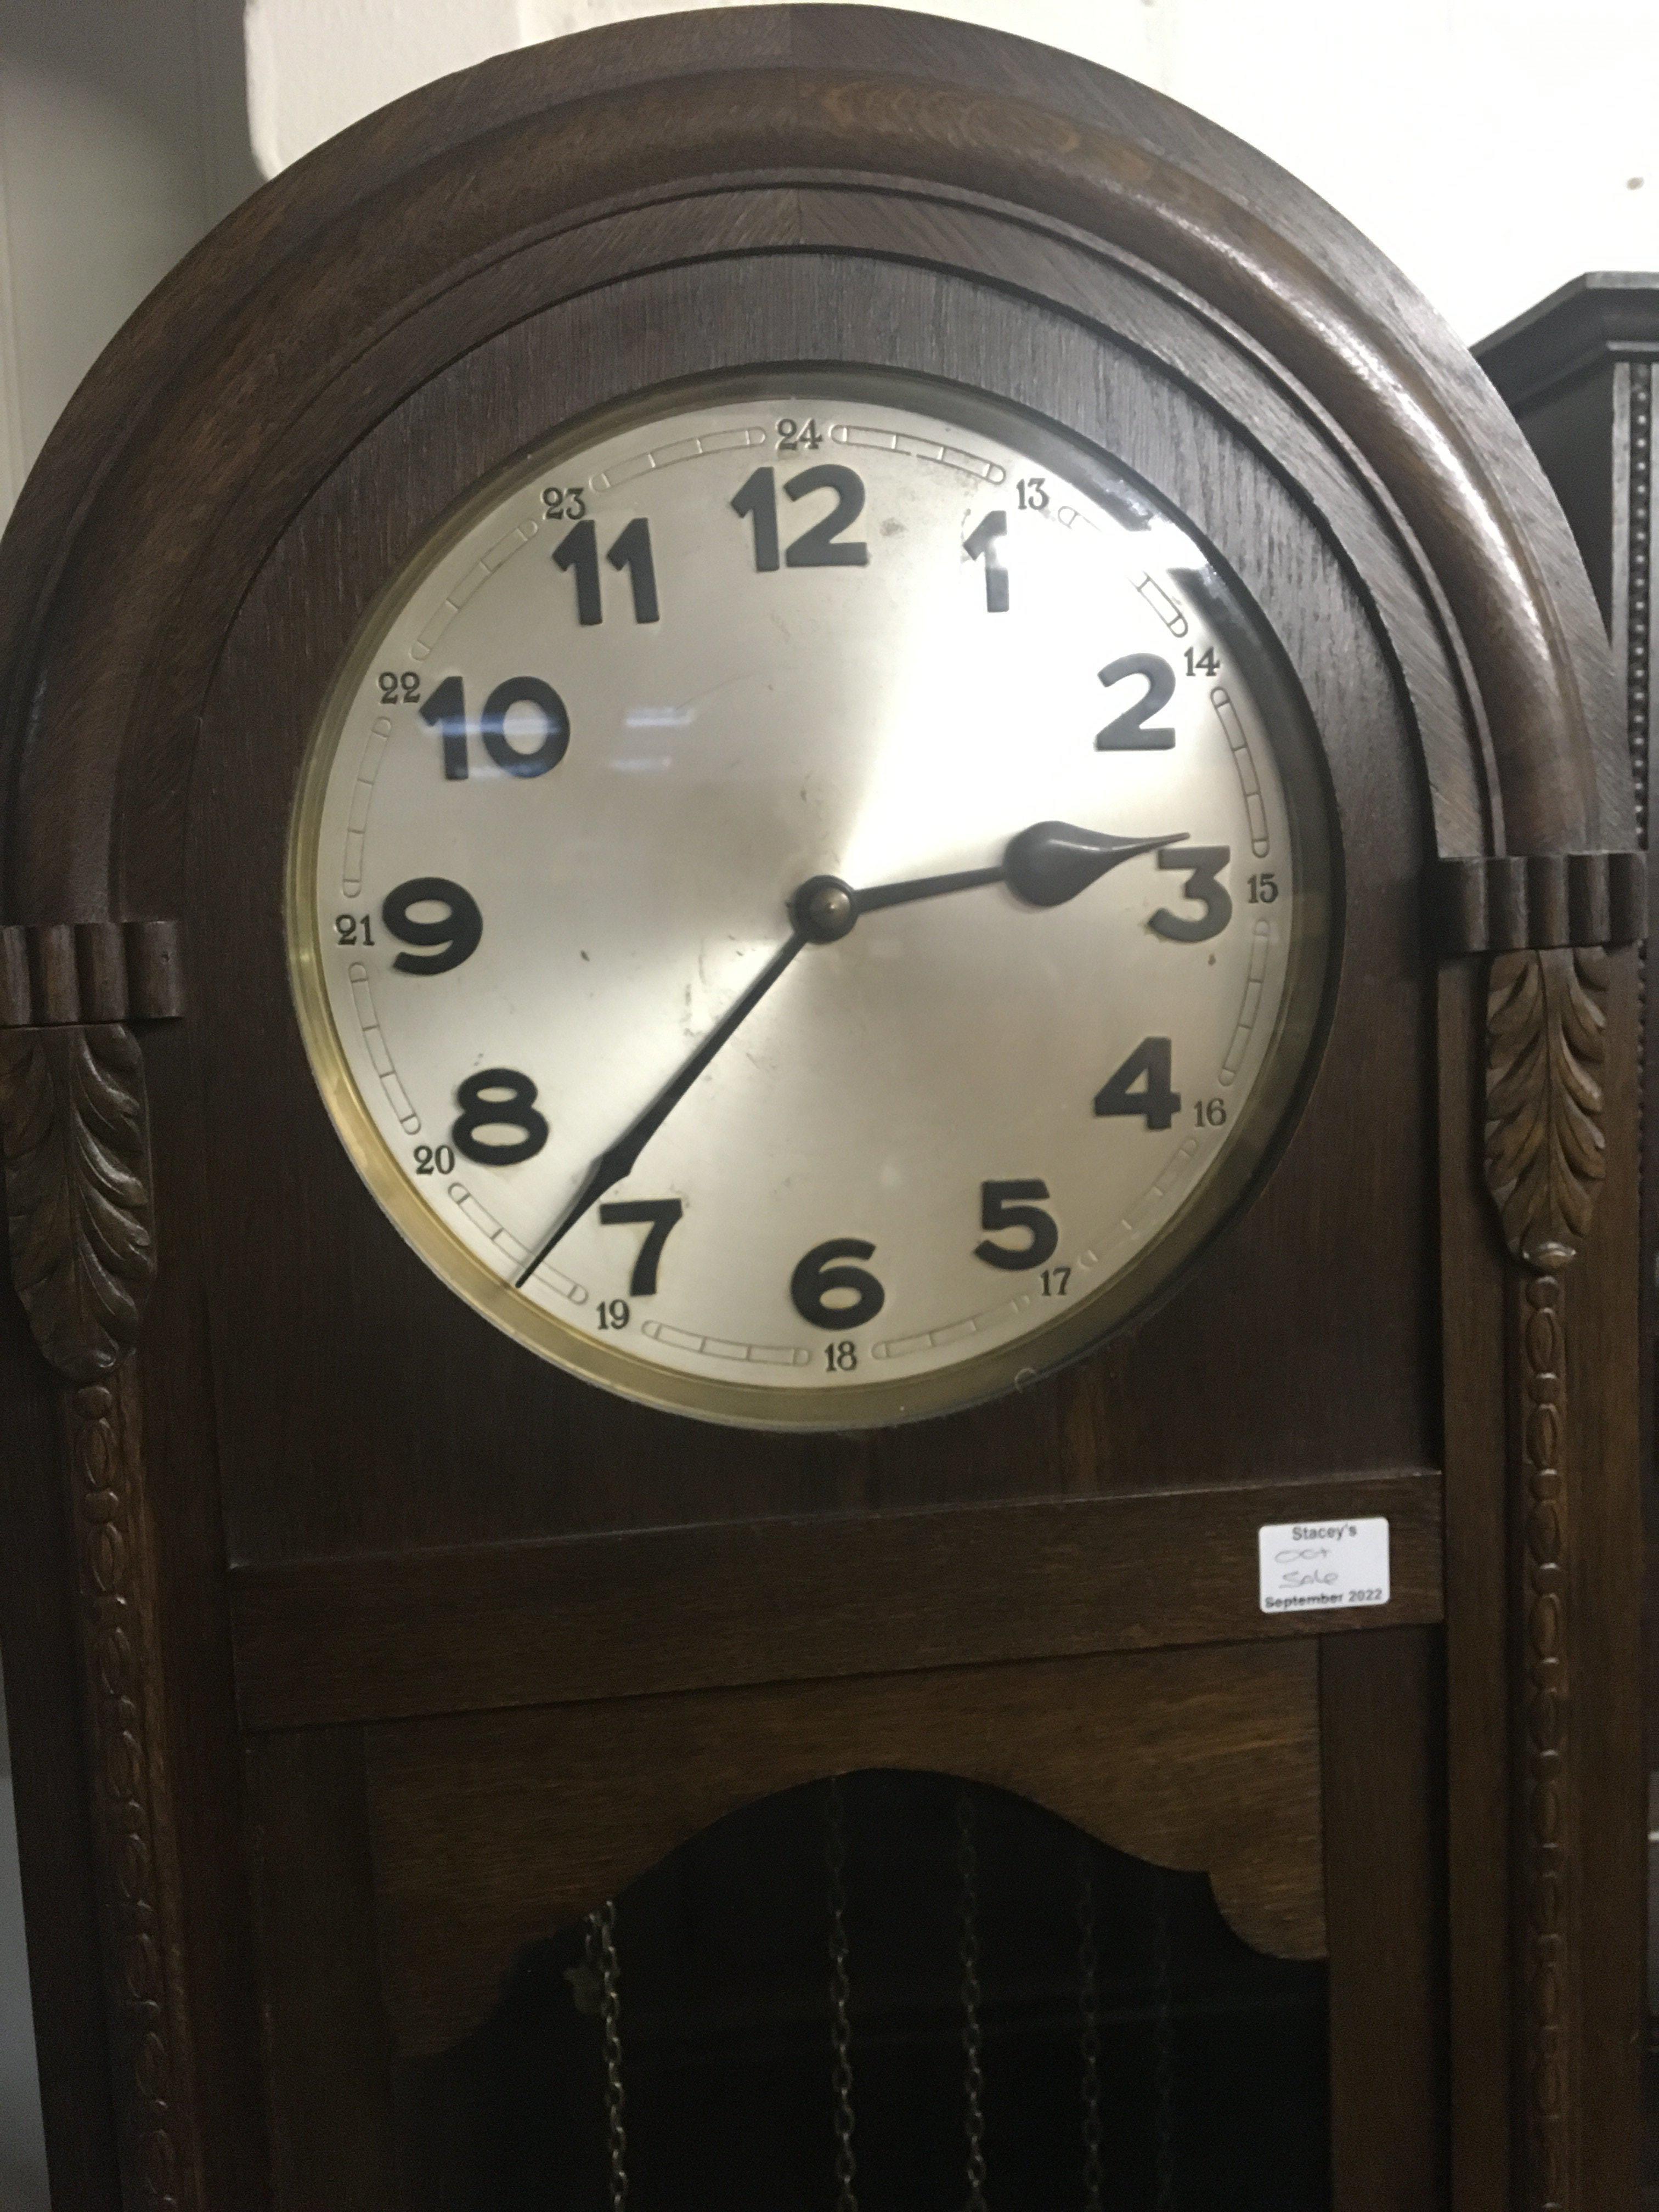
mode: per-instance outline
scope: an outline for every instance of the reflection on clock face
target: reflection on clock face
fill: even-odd
[[[344,1139],[379,1200],[432,1267],[503,1328],[562,1364],[636,1396],[722,1419],[853,1427],[963,1403],[1041,1372],[1146,1300],[1239,1197],[1285,1119],[1312,1039],[1327,963],[1330,869],[1314,739],[1275,641],[1189,530],[1142,489],[1015,410],[919,380],[848,374],[729,384],[604,419],[500,477],[442,530],[382,599],[335,689],[313,742],[292,834],[289,933],[296,995],[313,1064]]]

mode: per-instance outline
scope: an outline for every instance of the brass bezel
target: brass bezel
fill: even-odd
[[[1339,963],[1340,908],[1334,808],[1311,711],[1276,635],[1212,546],[1200,582],[1212,613],[1251,662],[1249,682],[1259,704],[1271,699],[1283,724],[1273,750],[1286,795],[1297,886],[1285,990],[1261,1076],[1217,1165],[1119,1275],[1027,1336],[923,1376],[829,1387],[744,1385],[661,1366],[574,1329],[490,1271],[421,1197],[362,1100],[339,1037],[323,977],[316,909],[317,844],[327,783],[345,719],[378,650],[386,614],[511,487],[545,473],[564,456],[633,422],[740,396],[774,397],[783,413],[800,397],[842,398],[850,387],[896,405],[928,405],[939,417],[1015,445],[1089,490],[1141,501],[1198,534],[1165,497],[1068,430],[1011,402],[920,373],[848,364],[837,369],[769,368],[677,381],[589,412],[501,466],[453,506],[374,599],[333,682],[307,746],[287,840],[285,926],[291,988],[306,1052],[329,1114],[358,1173],[398,1233],[447,1285],[516,1341],[578,1376],[657,1408],[747,1428],[847,1431],[946,1414],[1028,1385],[1083,1355],[1115,1329],[1171,1294],[1198,1255],[1243,1208],[1289,1136],[1317,1061]]]

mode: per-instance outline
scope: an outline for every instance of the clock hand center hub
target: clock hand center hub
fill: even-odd
[[[849,934],[860,916],[856,892],[842,880],[831,875],[818,875],[804,881],[789,902],[790,916],[797,932],[809,943],[829,944]]]

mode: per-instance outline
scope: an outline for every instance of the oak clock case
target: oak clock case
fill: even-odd
[[[262,1828],[290,1833],[295,1705],[279,1662],[290,1595],[309,1622],[304,1673],[336,1719],[362,1715],[378,1965],[396,2082],[411,2117],[429,2072],[472,2048],[549,1930],[578,1927],[597,1897],[617,1897],[621,1948],[630,1937],[630,1883],[669,1844],[749,1801],[874,1764],[1011,1788],[1139,1861],[1206,1864],[1230,1941],[1295,1965],[1329,1957],[1335,2155],[1417,2174],[1431,2159],[1437,2100],[1432,2031],[1414,2013],[1433,1925],[1418,1908],[1431,1782],[1427,1661],[1413,1639],[1437,1617],[1437,1413],[1426,1339],[1430,1091],[1419,934],[1423,832],[1407,720],[1384,641],[1331,533],[1347,530],[1261,454],[1261,421],[1277,421],[1267,385],[1238,428],[1235,364],[1197,387],[1201,336],[1177,316],[1161,334],[1164,360],[1111,334],[1147,311],[1132,286],[1085,325],[988,282],[855,253],[784,252],[650,271],[552,306],[437,371],[341,457],[273,547],[224,641],[204,719],[209,772],[191,842],[196,896],[222,927],[204,933],[199,984],[227,1048],[216,1054],[204,1159],[210,1191],[218,1419],[227,1442],[225,1515],[252,1641],[239,1679],[262,1748],[252,1762],[252,1810]],[[366,901],[283,904],[307,763],[325,787],[333,716],[380,713],[380,645],[442,608],[449,520],[523,483],[538,506],[581,473],[519,472],[550,444],[608,436],[615,410],[676,416],[684,397],[738,380],[776,402],[779,420],[840,416],[779,362],[902,378],[907,419],[963,426],[949,442],[1012,462],[1046,437],[1048,472],[1093,500],[1125,487],[1204,552],[1253,621],[1207,615],[1223,674],[1173,665],[1175,747],[1097,750],[1095,738],[1146,687],[1101,682],[1115,642],[1066,659],[1067,786],[1018,786],[958,846],[896,851],[867,870],[812,837],[742,873],[761,960],[805,880],[838,869],[853,890],[1005,863],[1009,843],[1048,819],[1100,835],[1172,835],[1186,821],[1121,820],[1091,778],[1135,770],[1154,780],[1183,767],[1182,735],[1214,747],[1212,801],[1240,806],[1244,788],[1204,702],[1231,674],[1243,715],[1275,697],[1275,665],[1307,721],[1271,710],[1274,766],[1301,841],[1285,880],[1316,882],[1320,824],[1343,860],[1341,960],[1309,938],[1310,1000],[1328,978],[1323,1042],[1258,1182],[1165,1285],[1085,1358],[937,1418],[857,1427],[706,1420],[604,1389],[494,1326],[401,1235],[341,1142],[293,1007],[288,917],[368,914],[374,958],[447,950],[381,936],[384,902],[419,870],[472,891],[462,860],[401,847]],[[432,675],[462,679],[465,780],[440,774],[443,711],[398,708],[422,802],[571,805],[582,732],[594,727],[594,688],[580,691],[566,647],[625,671],[672,641],[656,498],[591,519],[603,621],[574,611],[588,540],[541,528],[452,619],[511,595],[515,570],[549,614],[538,660]],[[837,995],[888,927],[937,958],[983,901],[986,943],[1022,960],[1020,928],[1078,930],[1087,952],[1085,997],[1126,914],[1150,958],[1216,950],[1159,939],[1152,914],[1201,916],[1184,877],[1139,854],[1049,908],[1019,902],[1006,884],[862,915],[847,936],[803,947],[798,970],[841,1018]],[[1389,1517],[1394,1594],[1357,1674],[1256,1604],[1256,1528],[1304,1510],[1341,1467],[1352,1511]],[[796,458],[770,446],[719,483],[727,595],[871,584],[889,538],[869,467],[866,568],[790,569],[782,556],[833,500],[790,500]],[[1339,1800],[1328,1839],[1339,1901],[1379,1834],[1395,1839],[1365,1913],[1390,1912],[1410,1938],[1373,1943],[1369,1918],[1323,1905],[1321,1680],[1382,1701],[1334,1740],[1389,1776],[1387,1817]],[[262,1955],[284,2051],[313,2036],[324,1966],[302,1882],[261,1887]],[[538,778],[484,775],[490,691],[537,675],[559,695],[571,735]],[[442,1711],[319,1636],[308,1560],[436,1668]],[[964,543],[986,511],[981,494],[956,502],[939,569],[963,620],[1012,623],[1018,475],[1005,570],[1008,611]],[[983,1239],[1024,1240],[981,1224],[982,1183],[1055,1176],[1023,1152],[965,1170],[939,1235],[953,1268]],[[1095,1115],[1092,1103],[1152,1023],[1109,1051],[1103,1028],[1072,1074],[1084,1138],[1170,1139],[1139,1117]],[[508,1067],[537,1083],[548,1159],[570,1093],[520,1028],[467,1038],[478,1067]],[[768,1251],[772,1297],[815,1245],[845,1234],[877,1247],[867,1265],[895,1295],[882,1219],[837,1212]],[[562,1153],[541,1236],[653,1085]],[[1396,2125],[1340,2022],[1355,2011],[1406,2053],[1386,2081],[1416,2116]],[[323,2175],[344,2121],[296,2078],[280,2106]],[[755,568],[754,515],[732,510],[756,469],[775,473],[781,565]],[[641,1224],[593,1223],[605,1288],[627,1298]],[[626,529],[651,522],[659,623],[636,623]],[[1224,1514],[1232,1565],[1196,1572],[1180,1532]],[[683,1002],[684,945],[708,928],[701,877],[673,921],[671,990]],[[505,709],[497,742],[530,753],[557,738],[535,707]],[[1103,1618],[1149,1619],[1156,1649],[1097,1653]],[[666,1081],[732,1001],[678,1032],[654,1081]],[[1205,817],[1208,849],[1249,840],[1245,818]],[[668,1306],[678,1223],[642,1321]],[[1199,608],[1169,568],[1159,573],[1197,643]],[[448,929],[458,908],[410,902],[411,921]],[[434,1123],[473,1069],[444,1064]],[[695,1099],[677,1107],[638,1164],[641,1177]],[[1231,928],[1250,918],[1248,876],[1235,862]],[[534,1251],[470,1162],[466,1183]],[[767,1074],[742,1058],[742,1028],[714,1070]],[[463,986],[475,953],[446,975],[393,978]],[[357,1094],[388,1097],[371,1056]],[[273,690],[270,648],[300,652]]]
[[[1330,866],[1316,738],[1276,643],[1191,531],[1104,461],[1030,417],[950,387],[847,368],[660,394],[581,426],[471,496],[382,597],[343,671],[311,750],[289,842],[289,962],[313,1067],[365,1182],[440,1275],[518,1340],[629,1395],[727,1419],[845,1427],[963,1404],[1035,1376],[1146,1301],[1225,1212],[1279,1137],[1314,1034],[1328,965]]]
[[[423,2212],[493,2111],[499,2007],[539,1989],[580,2063],[561,2083],[602,2191],[605,1908],[642,2082],[678,2034],[644,1930],[757,1826],[804,1839],[769,1867],[805,1978],[775,1992],[813,2033],[814,2186],[831,2179],[833,1780],[846,1782],[852,2064],[872,2160],[871,1900],[905,1922],[953,2132],[973,1992],[952,1945],[972,1927],[992,2008],[1030,1851],[1088,1878],[1100,1911],[1093,1982],[1070,1899],[1048,1894],[1050,2087],[1118,1969],[1145,2069],[1169,1995],[1177,2152],[1249,2072],[1203,2058],[1197,1956],[1291,2007],[1305,2065],[1278,2073],[1310,2205],[1626,2212],[1641,1855],[1634,1702],[1634,822],[1606,641],[1565,526],[1490,385],[1381,257],[1272,165],[1148,91],[1019,40],[895,9],[755,7],[651,18],[513,55],[421,92],[283,174],[168,280],[73,404],[0,544],[0,1111],[12,1258],[0,1609],[51,2143],[65,2204]],[[1261,1607],[1261,1534],[1309,1516],[1389,1524],[1388,1596],[1308,1616]],[[915,685],[1018,724],[1006,748],[969,719],[975,775],[935,773]],[[879,1284],[883,1310],[830,1329],[803,1318],[795,1276],[810,1255]],[[1211,1121],[1262,918],[1273,928],[1234,1112]],[[1091,1207],[1142,1196],[1193,1135],[1192,1171],[1115,1255]],[[591,1176],[694,1066],[619,1180],[550,1243]],[[1048,1321],[1041,1276],[1096,1252],[1103,1287]],[[1016,2078],[985,2039],[991,2202]],[[844,1061],[890,1116],[845,1130],[821,1110]],[[885,573],[912,620],[879,655],[848,646],[842,609],[878,631]],[[804,921],[814,934],[723,1039],[720,1027]],[[1084,2202],[1072,2111],[1044,2200]],[[1243,733],[1270,854],[1256,835],[1217,687]],[[704,423],[762,441],[659,463]],[[900,434],[1006,471],[1001,483],[900,446]],[[574,1997],[595,1913],[600,2013]],[[1178,1933],[1170,1972],[1145,1939],[1161,1899]],[[714,752],[733,770],[717,807],[688,769]],[[641,436],[653,468],[587,498]],[[738,2025],[764,2045],[776,2011],[751,1987]],[[699,1178],[743,1155],[755,1202]],[[641,2156],[670,2108],[639,2092]],[[1215,2044],[1260,2062],[1273,2027]],[[790,563],[803,541],[869,560]],[[1040,475],[1080,520],[1029,504]]]

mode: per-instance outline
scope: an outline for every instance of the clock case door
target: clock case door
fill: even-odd
[[[1492,394],[1368,248],[1266,164],[1139,88],[1020,43],[867,9],[801,9],[633,26],[484,67],[349,134],[231,222],[116,346],[49,451],[7,542],[15,630],[9,744],[8,1149],[16,1249],[20,1097],[125,1098],[162,1264],[94,1341],[77,1340],[26,1267],[18,1278],[46,1362],[16,1341],[21,1524],[6,1648],[34,1925],[64,1931],[40,1972],[43,2049],[118,2116],[109,2136],[53,2121],[59,2169],[136,2174],[164,2137],[182,2203],[400,2203],[395,2076],[477,2027],[519,1951],[744,1801],[858,1766],[920,1767],[1016,1790],[1148,1862],[1204,1870],[1234,1929],[1267,1951],[1329,1957],[1333,2203],[1506,2205],[1564,2161],[1584,2203],[1621,2203],[1632,2108],[1620,1946],[1640,1841],[1619,1792],[1632,1738],[1629,1213],[1634,959],[1596,858],[1630,842],[1605,652],[1564,527]],[[426,1273],[358,1183],[309,1079],[283,972],[283,852],[300,757],[366,608],[452,502],[503,462],[591,408],[726,370],[843,362],[896,368],[1008,398],[1135,471],[1213,543],[1278,635],[1322,738],[1341,872],[1340,943],[1317,1069],[1272,1173],[1154,1311],[1037,1389],[939,1421],[866,1435],[786,1437],[701,1425],[597,1393],[501,1337]],[[1490,985],[1492,1055],[1549,1130],[1565,1052],[1594,1021],[1602,1203],[1570,1206],[1573,1265],[1492,1208],[1478,1152]],[[1310,1622],[1257,1608],[1256,1528],[1306,1516],[1388,1516],[1394,1565],[1389,1605]],[[142,1786],[116,1805],[99,1785],[123,1712],[99,1666],[101,1588],[74,1564],[88,1513],[123,1525]],[[101,2021],[76,1967],[119,1950],[137,1909],[165,1966],[141,2003],[115,1975]],[[179,919],[189,1002],[178,1012],[115,915]],[[1553,935],[1502,854],[1583,858]],[[143,1808],[149,1881],[135,1906],[115,1871],[128,1806]],[[1584,1721],[1537,1750],[1564,1651]],[[55,1595],[47,1633],[28,1638],[21,1562]],[[1540,1561],[1539,1502],[1563,1462],[1573,1486]],[[88,1798],[52,1747],[53,1717],[87,1742]],[[97,946],[120,942],[126,996],[98,995]],[[171,2069],[163,2109],[142,2060],[153,2035]]]

